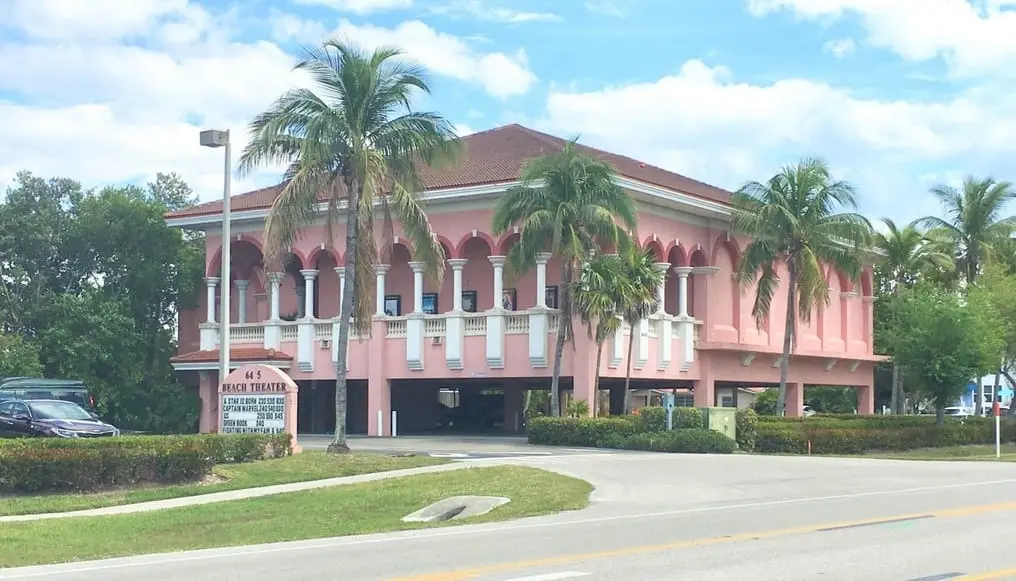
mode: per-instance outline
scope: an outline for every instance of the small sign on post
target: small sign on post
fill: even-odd
[[[675,395],[672,393],[665,393],[663,399],[663,405],[666,412],[666,428],[669,432],[673,426],[673,410],[675,406]]]
[[[292,440],[293,453],[301,452],[297,442],[297,414],[298,386],[284,371],[276,367],[262,364],[255,364],[240,367],[229,374],[219,386],[220,410],[219,432],[225,434],[267,434],[290,433]]]

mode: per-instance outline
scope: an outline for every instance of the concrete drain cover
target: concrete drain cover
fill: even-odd
[[[402,518],[402,522],[438,522],[466,518],[485,514],[500,506],[510,502],[510,498],[487,496],[457,496],[444,499],[421,509]]]

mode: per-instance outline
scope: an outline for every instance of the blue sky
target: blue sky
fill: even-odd
[[[927,191],[935,183],[957,183],[966,173],[1007,179],[1016,149],[1016,108],[1008,97],[1016,71],[1016,0],[628,0],[272,0],[106,0],[70,8],[58,0],[7,0],[12,6],[0,27],[0,125],[0,187],[20,169],[71,177],[90,185],[144,181],[159,171],[179,171],[206,200],[215,196],[220,185],[218,157],[194,145],[202,125],[232,128],[242,142],[245,123],[285,89],[307,82],[290,71],[300,47],[339,34],[367,45],[394,44],[430,70],[435,94],[418,105],[444,114],[465,133],[516,122],[640,159],[729,189],[768,175],[808,153],[826,157],[839,176],[856,184],[862,210],[873,218],[887,215],[902,221],[938,211]],[[270,183],[279,175],[271,167],[238,183],[240,189]]]

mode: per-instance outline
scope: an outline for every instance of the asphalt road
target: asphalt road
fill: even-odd
[[[849,459],[733,456],[686,456],[620,453],[547,456],[513,460],[587,478],[597,486],[591,507],[582,511],[507,523],[184,553],[19,570],[0,570],[0,579],[42,579],[56,581],[242,581],[269,579],[276,581],[387,581],[721,580],[861,580],[1016,579],[1016,552],[1008,549],[1016,522],[1016,463],[928,463]]]

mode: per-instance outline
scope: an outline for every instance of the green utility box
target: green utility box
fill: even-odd
[[[706,428],[719,432],[733,440],[736,440],[736,408],[718,407],[709,407],[707,408],[700,408],[702,412]]]

